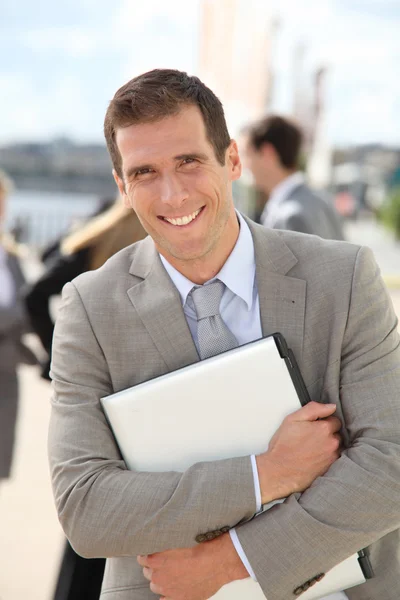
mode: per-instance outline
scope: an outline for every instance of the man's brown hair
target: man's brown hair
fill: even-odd
[[[301,129],[293,122],[287,118],[276,115],[272,115],[263,118],[253,124],[248,126],[245,131],[251,146],[258,150],[265,144],[271,144],[276,151],[283,166],[289,169],[294,169],[299,167],[300,154],[303,138]]]
[[[169,69],[155,69],[134,78],[119,89],[110,103],[106,113],[104,125],[104,133],[114,169],[122,180],[122,159],[116,141],[116,133],[117,129],[140,123],[155,122],[169,116],[176,115],[183,107],[192,105],[198,106],[202,114],[205,126],[207,138],[212,145],[217,159],[222,166],[225,162],[225,153],[231,141],[229,135],[221,102],[211,90],[195,76],[190,76],[185,72]]]

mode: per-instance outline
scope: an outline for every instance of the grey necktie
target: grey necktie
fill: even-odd
[[[198,341],[200,358],[204,359],[237,347],[238,343],[235,337],[225,324],[219,312],[219,307],[225,286],[221,281],[217,280],[215,282],[199,287],[195,287],[191,290],[191,294],[197,315],[198,325]]]

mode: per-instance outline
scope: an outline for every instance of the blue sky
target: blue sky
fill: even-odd
[[[116,89],[134,75],[154,67],[176,67],[196,73],[199,14],[199,0],[113,0],[71,0],[61,3],[48,0],[2,0],[0,28],[0,144],[22,140],[46,140],[56,136],[68,135],[77,141],[102,141],[102,127],[105,109]],[[271,14],[279,16],[280,24],[274,48],[275,88],[273,106],[275,110],[287,113],[291,110],[293,83],[293,57],[299,43],[305,43],[304,88],[308,89],[313,70],[322,64],[329,67],[327,83],[328,95],[327,115],[329,140],[335,144],[378,142],[400,145],[400,35],[400,1],[394,0],[270,0]]]

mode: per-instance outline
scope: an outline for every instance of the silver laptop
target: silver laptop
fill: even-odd
[[[269,440],[280,425],[285,416],[301,407],[308,399],[306,391],[294,386],[292,376],[299,378],[296,367],[290,359],[282,336],[276,334],[138,385],[101,399],[103,407],[127,466],[133,470],[159,471],[174,470],[182,472],[196,462],[213,460],[261,453],[267,449]]]
[[[292,353],[281,334],[277,333],[267,337],[103,398],[101,403],[128,469],[148,472],[183,471],[198,462],[257,454],[265,451],[271,438],[285,417],[309,401],[308,394]],[[356,553],[332,569],[325,577],[302,595],[303,600],[313,600],[334,592],[365,582]],[[213,598],[217,600],[266,600],[260,586],[250,578],[224,586]]]

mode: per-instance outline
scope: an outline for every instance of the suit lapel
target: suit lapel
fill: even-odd
[[[170,372],[198,361],[199,359],[183,310],[179,293],[166,272],[150,237],[140,243],[130,269],[130,273],[143,279],[143,281],[129,289],[127,293],[133,305],[157,348],[162,356]]]
[[[294,254],[277,233],[267,228],[257,225],[246,219],[252,232],[255,248],[257,281],[260,305],[260,312],[263,336],[278,332],[283,334],[289,346],[293,351],[299,361],[302,355],[303,343],[306,290],[306,281],[286,275],[298,261]]]
[[[285,200],[289,200],[298,197],[299,194],[303,194],[306,188],[305,187],[304,183],[299,183],[299,184],[292,188],[289,193],[286,197]]]
[[[168,367],[172,371],[198,361],[199,359],[183,310],[179,293],[166,272],[150,237],[140,243],[130,269],[131,274],[139,277],[143,280],[128,290],[129,298]],[[256,273],[259,297],[262,332],[264,337],[276,332],[282,333],[299,361],[301,357],[303,346],[306,282],[286,275],[297,262],[297,258],[277,233],[246,219],[254,240],[256,263]]]

